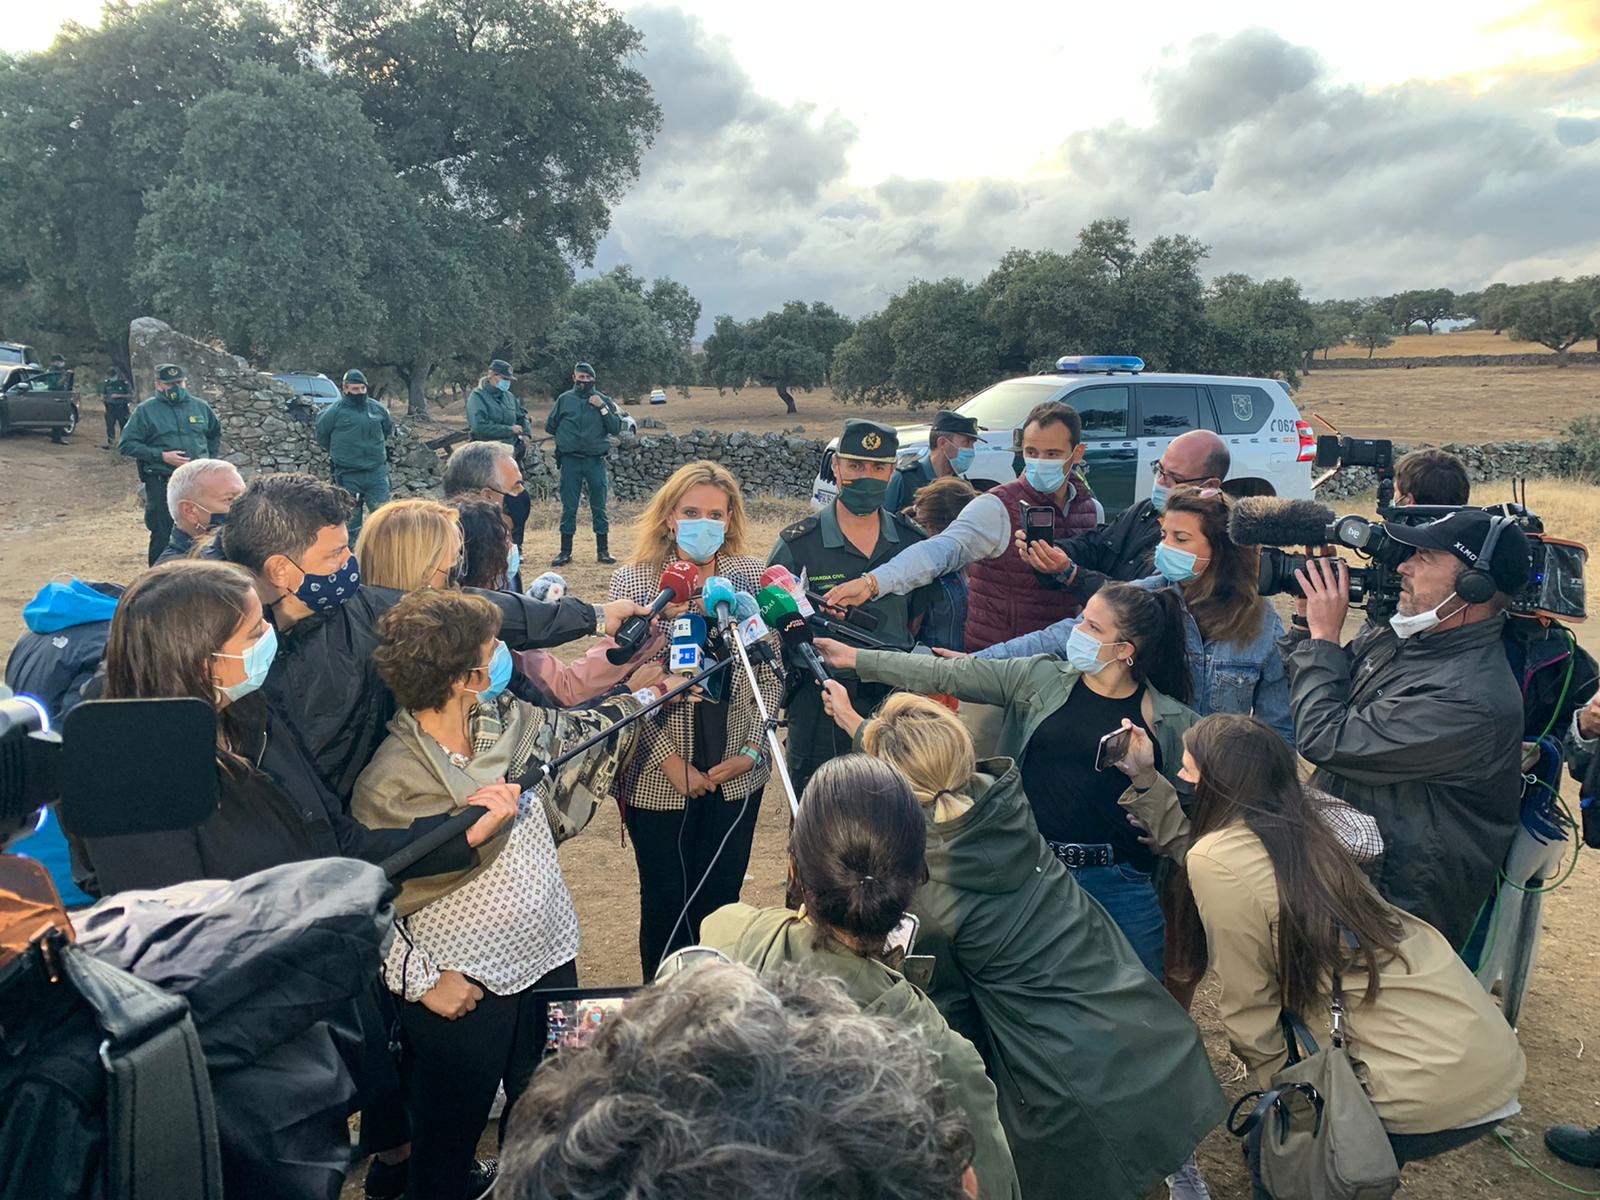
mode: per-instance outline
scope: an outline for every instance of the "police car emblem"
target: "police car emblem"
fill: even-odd
[[[868,433],[863,436],[862,441],[863,448],[869,450],[875,450],[881,446],[881,437],[875,433]]]
[[[1251,419],[1253,411],[1253,397],[1248,393],[1236,393],[1231,395],[1233,413],[1238,420],[1247,422]]]

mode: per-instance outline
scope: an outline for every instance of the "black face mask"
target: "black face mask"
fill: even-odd
[[[1179,800],[1180,805],[1185,816],[1192,817],[1195,800],[1195,784],[1181,778],[1173,779],[1173,786]]]

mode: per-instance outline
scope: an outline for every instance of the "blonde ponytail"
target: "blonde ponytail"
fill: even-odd
[[[954,819],[969,810],[972,802],[965,790],[976,769],[975,751],[969,732],[948,709],[924,697],[899,692],[888,699],[868,723],[861,738],[864,751],[895,766],[906,776],[919,803],[929,810],[935,824]]]

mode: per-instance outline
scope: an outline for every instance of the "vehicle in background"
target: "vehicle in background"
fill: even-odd
[[[292,388],[300,399],[318,408],[336,402],[341,396],[339,387],[327,376],[317,372],[301,371],[273,373],[273,379],[286,384]]]
[[[664,405],[668,403],[668,398],[665,390],[659,388],[652,391],[649,396],[648,401],[649,405]]]
[[[1001,381],[973,396],[955,411],[975,419],[980,430],[974,462],[964,475],[980,492],[1014,479],[1022,423],[1033,406],[1052,399],[1069,403],[1081,414],[1086,451],[1082,469],[1108,520],[1151,494],[1155,464],[1172,439],[1192,429],[1213,429],[1228,443],[1232,462],[1224,489],[1233,495],[1276,495],[1288,498],[1309,499],[1316,439],[1281,383],[1275,379],[1143,372],[1143,360],[1132,356],[1064,356],[1052,372]],[[811,494],[814,508],[830,502],[838,492],[832,465],[838,438],[829,442]],[[899,426],[900,464],[928,454],[929,424]]]
[[[26,431],[50,432],[53,441],[61,442],[76,430],[80,417],[80,406],[73,385],[73,371],[66,372],[66,387],[49,388],[45,383],[46,371],[33,364],[19,366],[8,364],[0,366],[7,374],[0,387],[0,435]]]
[[[39,369],[36,353],[33,347],[24,344],[8,342],[0,342],[0,392],[10,385],[20,369],[27,368]]]

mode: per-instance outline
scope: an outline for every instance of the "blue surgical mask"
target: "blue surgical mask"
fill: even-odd
[[[971,447],[966,447],[959,450],[950,459],[950,465],[955,474],[962,474],[971,467],[975,459],[975,449]]]
[[[698,563],[705,563],[711,560],[724,543],[726,527],[724,522],[712,519],[680,519],[677,524],[676,538],[677,546],[689,560]]]
[[[1155,482],[1152,486],[1150,501],[1155,512],[1159,514],[1164,511],[1165,505],[1171,492],[1171,488]]]
[[[234,702],[259,689],[263,684],[275,659],[277,644],[275,629],[269,625],[263,635],[240,656],[217,653],[215,657],[239,658],[242,662],[246,675],[243,681],[221,689],[229,701]]]
[[[1066,460],[1027,459],[1025,466],[1025,473],[1028,484],[1040,493],[1051,494],[1059,491],[1066,479]]]
[[[295,593],[297,598],[315,612],[325,612],[334,610],[354,596],[361,586],[360,567],[355,555],[351,554],[343,566],[330,575],[324,576],[305,574]]]
[[[503,392],[508,391],[511,386],[511,381],[503,378],[496,382],[497,389]]]
[[[1082,674],[1095,676],[1108,664],[1098,657],[1104,644],[1085,632],[1080,625],[1072,629],[1069,635],[1065,655],[1067,662]]]
[[[508,581],[515,578],[520,570],[522,562],[522,554],[520,546],[513,544],[510,549],[507,562],[507,577]]]
[[[506,689],[512,675],[512,658],[504,642],[497,641],[488,666],[489,680],[487,687],[478,693],[481,700],[491,702],[498,698]]]
[[[1158,573],[1171,582],[1180,583],[1195,579],[1200,573],[1198,566],[1199,560],[1194,553],[1175,548],[1163,543],[1157,546],[1154,556],[1154,564]]]

